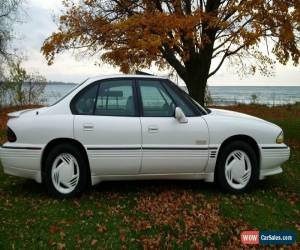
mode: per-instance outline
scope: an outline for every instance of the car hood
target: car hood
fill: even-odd
[[[226,110],[220,109],[210,109],[211,111],[210,115],[219,116],[229,117],[240,118],[249,119],[254,120],[260,122],[271,124],[271,123],[260,118],[255,117],[253,116],[238,112]]]

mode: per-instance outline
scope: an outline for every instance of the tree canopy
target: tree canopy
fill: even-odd
[[[66,11],[60,16],[58,31],[52,34],[44,43],[42,50],[49,64],[53,63],[55,55],[69,49],[74,49],[89,55],[99,55],[100,60],[119,67],[124,72],[128,72],[134,69],[148,68],[154,63],[161,68],[172,67],[185,82],[192,97],[203,103],[207,79],[215,74],[221,67],[226,59],[231,61],[237,65],[252,72],[259,71],[264,74],[269,73],[269,67],[273,62],[273,58],[284,64],[291,60],[294,64],[298,66],[300,53],[299,47],[300,31],[300,0],[294,0],[151,0],[82,0],[76,3],[71,0],[64,0]]]
[[[7,49],[7,43],[12,37],[12,27],[11,25],[16,19],[18,8],[21,2],[21,0],[2,0],[0,4],[0,57],[7,57],[8,54]]]
[[[12,54],[10,51],[9,41],[13,39],[12,25],[16,20],[17,18],[18,10],[20,6],[22,0],[1,0],[0,5],[0,81],[2,81],[4,77],[4,68],[3,66],[6,61],[11,58]]]

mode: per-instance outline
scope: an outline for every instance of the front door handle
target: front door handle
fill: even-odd
[[[87,131],[92,131],[94,129],[94,125],[89,123],[90,124],[86,123],[88,124],[83,124],[83,129]]]
[[[159,128],[155,126],[151,126],[149,127],[148,128],[148,132],[151,133],[157,133],[159,129],[157,129]]]

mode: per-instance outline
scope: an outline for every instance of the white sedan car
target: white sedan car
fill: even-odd
[[[30,178],[45,184],[50,193],[61,198],[77,196],[90,184],[94,185],[102,181],[111,180],[166,179],[203,179],[209,182],[217,182],[222,190],[237,193],[247,191],[260,179],[282,172],[281,164],[289,159],[290,149],[283,143],[283,131],[277,126],[264,120],[240,113],[216,109],[203,108],[183,91],[167,79],[159,77],[138,75],[117,75],[92,78],[83,82],[52,106],[10,113],[7,130],[7,142],[1,147],[1,160],[6,174]]]

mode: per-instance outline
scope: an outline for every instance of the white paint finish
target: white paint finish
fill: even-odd
[[[210,137],[210,144],[220,145],[228,138],[235,135],[246,135],[252,138],[256,141],[258,145],[263,144],[271,144],[276,146],[276,137],[281,133],[281,128],[276,125],[258,118],[237,112],[221,110],[213,109],[211,113],[203,116],[203,119],[205,119],[208,125]]]
[[[136,150],[137,148],[141,148],[141,130],[140,119],[136,117],[98,116],[85,116],[77,115],[74,120],[74,135],[75,139],[81,142],[87,148],[95,148],[99,150],[87,150],[91,168],[91,172],[95,174],[114,174],[118,173],[123,174],[136,174],[139,172],[141,165],[141,150]],[[84,128],[85,124],[88,124],[94,128],[88,130]],[[120,150],[120,148],[136,148],[132,150]]]
[[[261,169],[259,178],[260,180],[265,179],[265,177],[273,175],[279,174],[283,172],[282,168],[279,166],[269,169]]]
[[[88,150],[88,155],[91,168],[91,174],[94,175],[127,174],[138,174],[140,170],[141,166],[141,154],[142,156],[141,150]]]
[[[208,159],[208,150],[184,150],[181,148],[200,148],[207,149],[209,140],[208,135],[208,129],[205,121],[200,117],[189,117],[188,122],[186,123],[181,123],[173,117],[141,117],[142,131],[143,141],[142,145],[143,149],[142,166],[141,174],[151,174],[158,173],[162,174],[175,173],[183,173],[192,172],[199,173],[203,171],[206,166]],[[148,129],[154,127],[158,130],[154,134]],[[196,142],[200,140],[207,143],[203,145],[198,145]],[[147,149],[150,148],[168,148],[167,150],[161,149]]]
[[[262,149],[262,147],[284,147],[286,144],[276,144],[276,138],[281,131],[279,127],[261,119],[236,112],[212,109],[212,112],[201,117],[188,117],[188,123],[181,123],[173,117],[166,118],[160,117],[120,117],[98,116],[72,116],[69,103],[77,93],[94,81],[120,77],[120,76],[103,76],[89,79],[57,104],[53,106],[33,110],[19,111],[11,114],[7,125],[17,134],[17,142],[3,144],[7,147],[40,148],[42,150],[18,149],[1,149],[0,156],[5,173],[34,179],[41,183],[41,159],[42,151],[49,142],[58,138],[66,138],[78,140],[85,148],[102,148],[102,150],[87,150],[90,165],[93,184],[103,180],[150,179],[204,179],[209,182],[214,180],[214,169],[221,144],[227,139],[236,135],[247,135],[256,141],[260,150],[261,163],[260,178],[282,172],[280,165],[288,159],[290,154],[289,148],[283,149]],[[185,150],[181,148],[197,148],[200,147],[215,147],[219,149],[201,150]],[[212,151],[217,151],[214,158],[209,157]],[[160,148],[166,147],[170,149],[159,149],[151,150],[151,148]],[[127,147],[136,148],[132,150],[127,149],[119,150]],[[137,76],[141,78],[152,78],[149,76]],[[121,76],[122,77],[136,77],[135,75]],[[160,79],[158,76],[153,79]]]
[[[34,180],[38,183],[42,183],[42,180],[41,171],[38,171],[19,168],[9,167],[11,166],[6,165],[3,169],[5,174],[12,175],[12,176],[16,176]]]
[[[8,121],[8,126],[14,131],[17,136],[17,144],[45,145],[54,139],[59,138],[73,138],[73,115],[61,115],[49,114],[45,113],[36,115],[36,112],[31,112],[31,114],[25,113],[25,115],[18,118],[13,118]]]
[[[271,169],[275,168],[279,166],[288,160],[290,156],[290,149],[288,148],[284,148],[286,149],[262,149],[261,152],[261,169]]]
[[[40,169],[40,164],[41,150],[16,149],[13,149],[1,148],[0,153],[1,160],[2,164],[4,167],[26,169],[30,171],[39,171]]]
[[[204,180],[208,182],[213,182],[213,173],[183,173],[179,174],[149,174],[127,175],[97,175],[91,176],[92,185],[95,185],[103,181],[113,181],[118,180],[118,181],[139,180]]]

